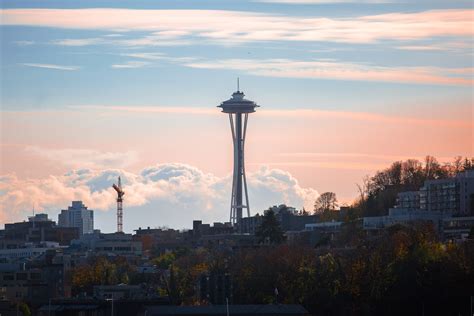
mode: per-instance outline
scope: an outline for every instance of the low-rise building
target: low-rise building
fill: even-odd
[[[429,222],[433,224],[434,228],[438,231],[441,229],[440,224],[442,219],[446,216],[450,216],[450,214],[444,214],[437,212],[431,212],[422,210],[418,210],[395,208],[391,208],[389,211],[389,215],[385,216],[367,217],[363,217],[363,229],[369,231],[380,230],[391,226],[397,224],[411,224],[415,222]]]
[[[474,215],[469,217],[454,217],[444,218],[442,223],[443,233],[443,238],[446,240],[464,240],[468,238],[474,226]]]
[[[136,285],[119,284],[117,285],[99,285],[93,287],[93,293],[94,298],[99,299],[112,299],[116,300],[133,299],[141,299],[145,298],[146,294],[144,290],[140,286]]]
[[[73,246],[92,251],[97,255],[116,256],[118,255],[123,256],[142,256],[142,242],[138,240],[134,240],[132,234],[118,233],[105,234],[97,230],[90,234],[85,234],[78,240],[74,240],[72,243]]]
[[[41,255],[42,255],[51,249],[56,249],[65,248],[65,246],[60,246],[59,243],[53,242],[42,242],[40,243],[25,243],[18,247],[14,248],[0,249],[0,260],[5,261],[11,261],[9,262],[19,261],[27,259],[32,259]]]
[[[0,239],[0,249],[11,248],[18,247],[14,245],[21,245],[26,242],[32,243],[47,242],[45,241],[56,242],[62,245],[69,245],[72,240],[79,237],[79,232],[77,228],[71,227],[58,227],[54,221],[48,219],[47,214],[36,214],[36,215],[28,218],[28,221],[13,223],[7,223]]]
[[[308,224],[317,222],[318,218],[317,215],[302,215],[297,212],[295,208],[287,206],[283,204],[282,205],[274,206],[269,208],[275,213],[275,216],[279,222],[281,227],[283,231],[300,231],[305,229],[305,225]],[[240,229],[239,230],[241,233],[254,235],[256,231],[261,224],[263,219],[263,215],[256,214],[258,215],[242,218],[239,224]]]
[[[189,241],[188,234],[184,232],[178,230],[166,228],[151,228],[149,227],[145,229],[140,228],[136,230],[133,239],[142,242],[144,255],[158,255],[162,254],[166,252],[175,250],[179,248],[186,247],[189,245]]]

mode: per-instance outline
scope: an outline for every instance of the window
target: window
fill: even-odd
[[[27,280],[27,273],[17,273],[16,278],[18,280]]]
[[[14,275],[12,274],[6,274],[8,275],[4,275],[3,278],[4,281],[13,281],[14,279]]]

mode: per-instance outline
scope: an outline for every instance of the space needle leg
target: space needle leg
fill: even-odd
[[[235,127],[232,113],[229,113],[229,118],[231,129],[234,148],[234,167],[232,185],[231,194],[230,215],[230,220],[231,224],[234,224],[236,220],[235,204],[235,200],[236,178],[236,165],[235,161],[237,146],[236,147],[236,142]]]
[[[244,160],[245,162],[244,155],[244,150],[246,135],[247,126],[248,118],[248,113],[246,113],[244,119],[244,126],[242,142],[242,168],[244,187],[245,194],[247,213],[247,217],[250,217],[250,210],[248,194],[246,176],[245,167]]]

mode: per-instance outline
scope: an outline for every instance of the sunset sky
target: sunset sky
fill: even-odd
[[[95,227],[110,233],[116,228],[114,192],[110,185],[122,174],[124,185],[124,229],[129,232],[141,226],[182,228],[191,227],[193,218],[207,222],[228,221],[232,165],[232,142],[228,118],[216,107],[236,90],[236,77],[247,97],[262,106],[250,117],[247,136],[246,157],[251,213],[260,213],[269,206],[284,203],[309,210],[320,192],[334,191],[340,202],[349,203],[357,197],[357,182],[397,160],[433,155],[441,162],[451,161],[455,155],[474,157],[473,64],[474,12],[471,1],[333,0],[289,0],[37,1],[2,1],[1,17],[0,228],[7,222],[25,220],[33,211],[48,213],[53,219],[74,200],[81,200],[95,212]]]

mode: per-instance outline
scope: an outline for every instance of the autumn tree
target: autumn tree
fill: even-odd
[[[315,202],[314,207],[314,213],[316,214],[320,214],[329,211],[335,211],[338,204],[336,196],[336,194],[332,192],[325,192],[319,196]]]

